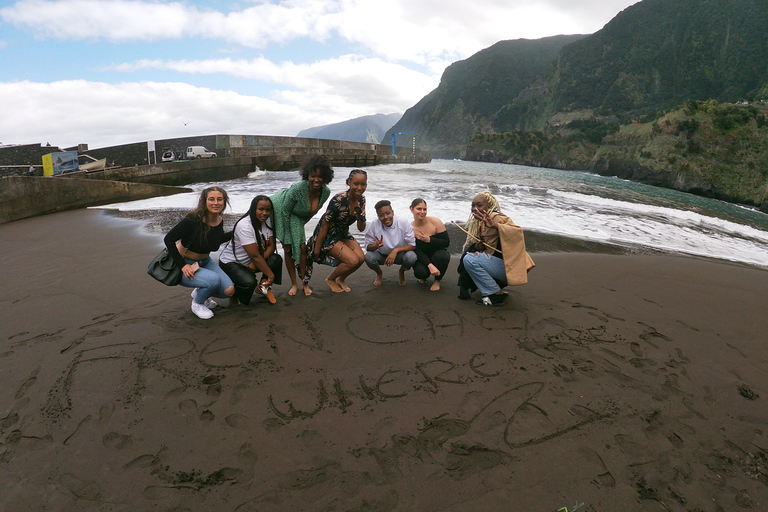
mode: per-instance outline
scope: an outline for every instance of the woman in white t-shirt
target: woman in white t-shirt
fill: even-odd
[[[271,289],[272,284],[281,284],[282,268],[282,258],[275,252],[276,242],[272,228],[268,223],[273,209],[271,199],[265,195],[259,195],[252,200],[249,210],[235,224],[232,241],[222,250],[219,259],[219,265],[235,284],[235,294],[230,300],[231,305],[248,305],[255,291],[265,295],[273,305],[276,301]],[[261,279],[257,281],[256,274],[262,272]]]

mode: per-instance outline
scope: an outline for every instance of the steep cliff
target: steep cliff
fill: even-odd
[[[491,128],[490,120],[498,110],[515,97],[551,66],[555,58],[564,46],[583,37],[579,35],[549,37],[537,40],[521,40],[502,41],[464,60],[453,63],[444,72],[439,86],[415,105],[406,111],[402,118],[385,134],[384,141],[389,140],[391,133],[418,130],[417,139],[419,147],[428,150],[436,157],[463,157],[468,139],[476,131],[487,131]]]

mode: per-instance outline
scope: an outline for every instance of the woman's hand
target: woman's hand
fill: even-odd
[[[426,243],[430,243],[431,237],[424,234],[421,230],[417,229],[414,230],[414,235],[416,239],[420,240]]]
[[[432,276],[438,276],[440,275],[440,271],[439,270],[434,264],[430,263],[429,262],[428,267],[429,271]]]
[[[271,275],[265,274],[265,278],[261,280],[261,286],[271,287],[274,282],[274,274],[270,272]]]
[[[484,222],[486,226],[491,227],[496,227],[496,222],[486,211],[473,207],[472,210],[472,214],[475,218]]]
[[[190,280],[194,279],[195,273],[195,271],[200,267],[196,265],[194,268],[191,264],[186,264],[181,269],[182,273],[186,278]]]

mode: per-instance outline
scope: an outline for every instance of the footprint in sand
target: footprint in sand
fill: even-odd
[[[112,403],[108,403],[103,405],[100,409],[99,418],[99,422],[102,423],[109,421],[113,414],[116,406]]]
[[[190,419],[199,417],[197,402],[193,399],[184,400],[178,404],[179,409],[183,415]]]
[[[446,456],[445,467],[449,475],[454,479],[460,481],[470,477],[476,474],[484,472],[502,464],[511,457],[502,451],[490,449],[480,445],[468,446],[460,446],[454,445]]]
[[[157,461],[157,456],[150,454],[145,454],[140,456],[139,456],[125,464],[123,467],[125,470],[136,468],[147,468],[153,466]]]
[[[115,432],[111,432],[103,436],[102,441],[105,447],[121,450],[128,448],[132,445],[132,438],[127,435],[122,435]]]
[[[592,466],[596,467],[598,472],[594,481],[606,487],[614,487],[616,484],[616,480],[610,472],[601,456],[595,451],[587,447],[583,447],[578,450],[580,455]]]
[[[225,422],[229,425],[234,428],[245,430],[249,429],[249,419],[245,416],[241,414],[233,414],[225,417]]]
[[[334,477],[336,474],[340,473],[340,465],[338,462],[326,461],[326,463],[314,468],[306,469],[302,469],[290,472],[283,476],[278,483],[279,488],[294,490],[301,490],[310,488],[327,481]]]
[[[23,436],[19,445],[31,451],[39,451],[47,448],[53,443],[53,439],[50,434],[45,436],[40,437],[36,436]]]
[[[247,382],[240,382],[234,386],[231,397],[230,402],[231,405],[235,405],[241,402],[244,398],[245,392],[250,388],[250,384]]]
[[[708,405],[712,405],[715,401],[711,388],[709,386],[705,386],[703,387],[704,391],[703,401]]]
[[[258,461],[258,457],[251,444],[249,443],[244,443],[240,448],[238,454],[238,459],[246,465],[255,466],[256,462]]]
[[[15,397],[16,400],[23,398],[28,389],[36,382],[39,369],[35,369],[32,373],[22,384],[16,394]]]
[[[101,497],[101,491],[100,487],[96,482],[83,480],[70,473],[59,476],[59,483],[78,498],[90,501],[98,501]]]
[[[634,441],[630,435],[622,434],[616,434],[614,438],[621,452],[631,457],[644,457],[648,455],[648,451],[644,444]]]
[[[10,427],[16,424],[19,420],[19,416],[16,411],[12,411],[4,418],[0,418],[0,430],[6,430]]]

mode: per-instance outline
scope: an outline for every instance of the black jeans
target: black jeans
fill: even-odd
[[[258,284],[264,278],[263,274],[258,280],[256,274],[245,266],[237,262],[225,263],[218,263],[222,269],[232,280],[235,286],[235,292],[233,297],[237,299],[241,304],[248,305]],[[266,261],[275,276],[274,284],[280,285],[282,281],[282,257],[274,252]]]
[[[440,275],[435,277],[435,280],[440,280],[445,276],[450,260],[450,253],[445,249],[439,249],[434,252],[430,258],[430,262],[440,271]],[[425,280],[431,276],[428,266],[419,261],[417,261],[413,266],[414,276],[418,279]]]

